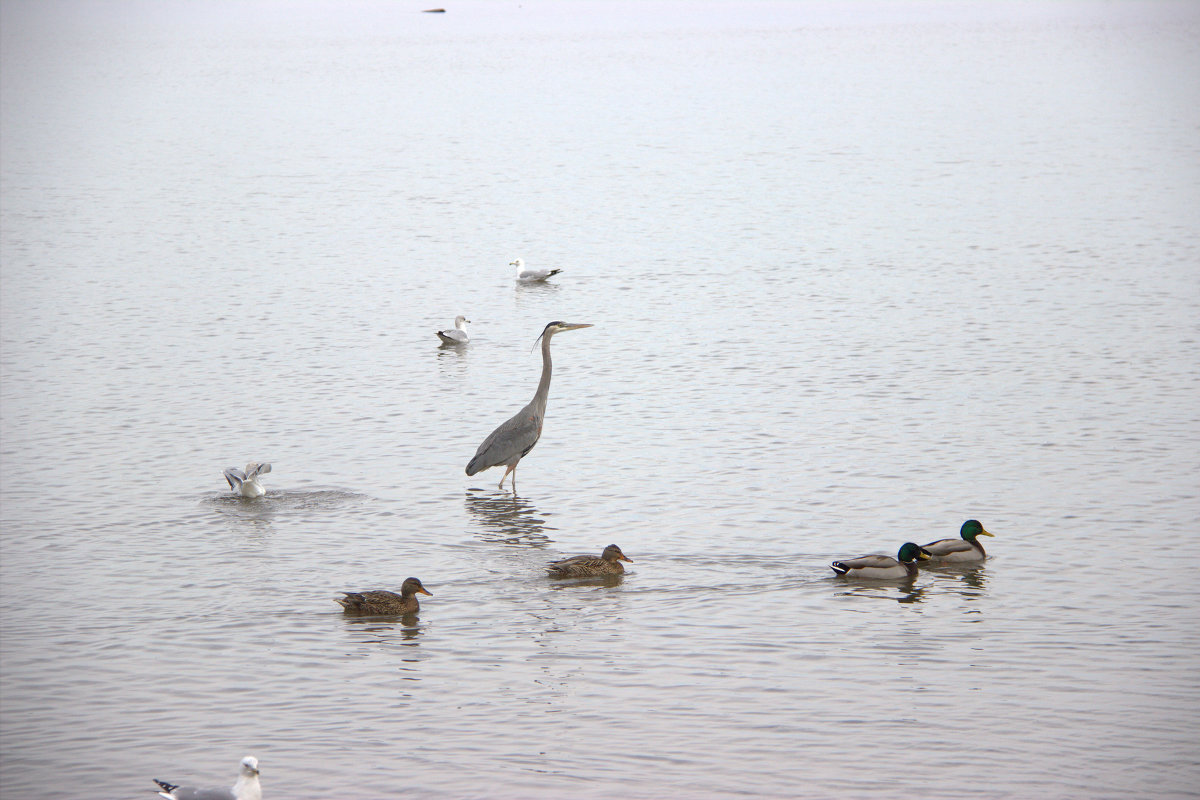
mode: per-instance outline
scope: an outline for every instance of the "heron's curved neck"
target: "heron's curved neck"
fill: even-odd
[[[533,399],[532,404],[538,414],[544,414],[547,403],[552,371],[552,363],[550,351],[550,335],[545,335],[542,340],[541,349],[543,365],[541,376],[537,390]]]

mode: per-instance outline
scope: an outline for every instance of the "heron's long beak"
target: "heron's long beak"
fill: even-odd
[[[594,326],[590,323],[560,323],[558,329],[554,332],[559,332],[585,328]],[[545,335],[545,329],[543,332],[539,335],[531,349],[531,353],[534,350]]]

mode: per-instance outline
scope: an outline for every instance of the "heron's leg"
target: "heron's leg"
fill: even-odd
[[[513,490],[515,493],[515,473],[516,463],[506,466],[506,469],[499,483],[498,488],[503,488],[503,483],[510,473],[514,475],[513,481],[514,485]]]

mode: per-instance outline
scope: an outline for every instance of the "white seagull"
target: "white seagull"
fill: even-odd
[[[233,492],[243,497],[250,498],[256,498],[266,493],[258,478],[261,474],[271,473],[271,463],[262,463],[252,462],[246,465],[245,472],[236,468],[231,467],[224,470],[224,476]]]
[[[205,789],[179,786],[155,779],[154,781],[162,790],[158,794],[168,800],[261,800],[262,792],[259,780],[258,760],[252,756],[247,756],[241,760],[241,771],[236,783],[230,788],[221,788]]]
[[[516,267],[516,281],[524,283],[541,282],[552,276],[561,272],[561,269],[525,269],[523,259],[517,258],[509,264]]]
[[[467,325],[471,322],[462,315],[458,315],[455,319],[455,325],[454,329],[441,330],[436,332],[442,343],[448,345],[455,345],[464,344],[469,341],[469,337],[467,333]]]

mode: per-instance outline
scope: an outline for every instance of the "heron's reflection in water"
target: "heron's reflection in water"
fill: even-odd
[[[489,542],[543,546],[552,541],[544,532],[555,528],[546,526],[545,521],[531,501],[512,494],[480,491],[468,491],[465,497],[466,507],[481,528],[480,537]]]

